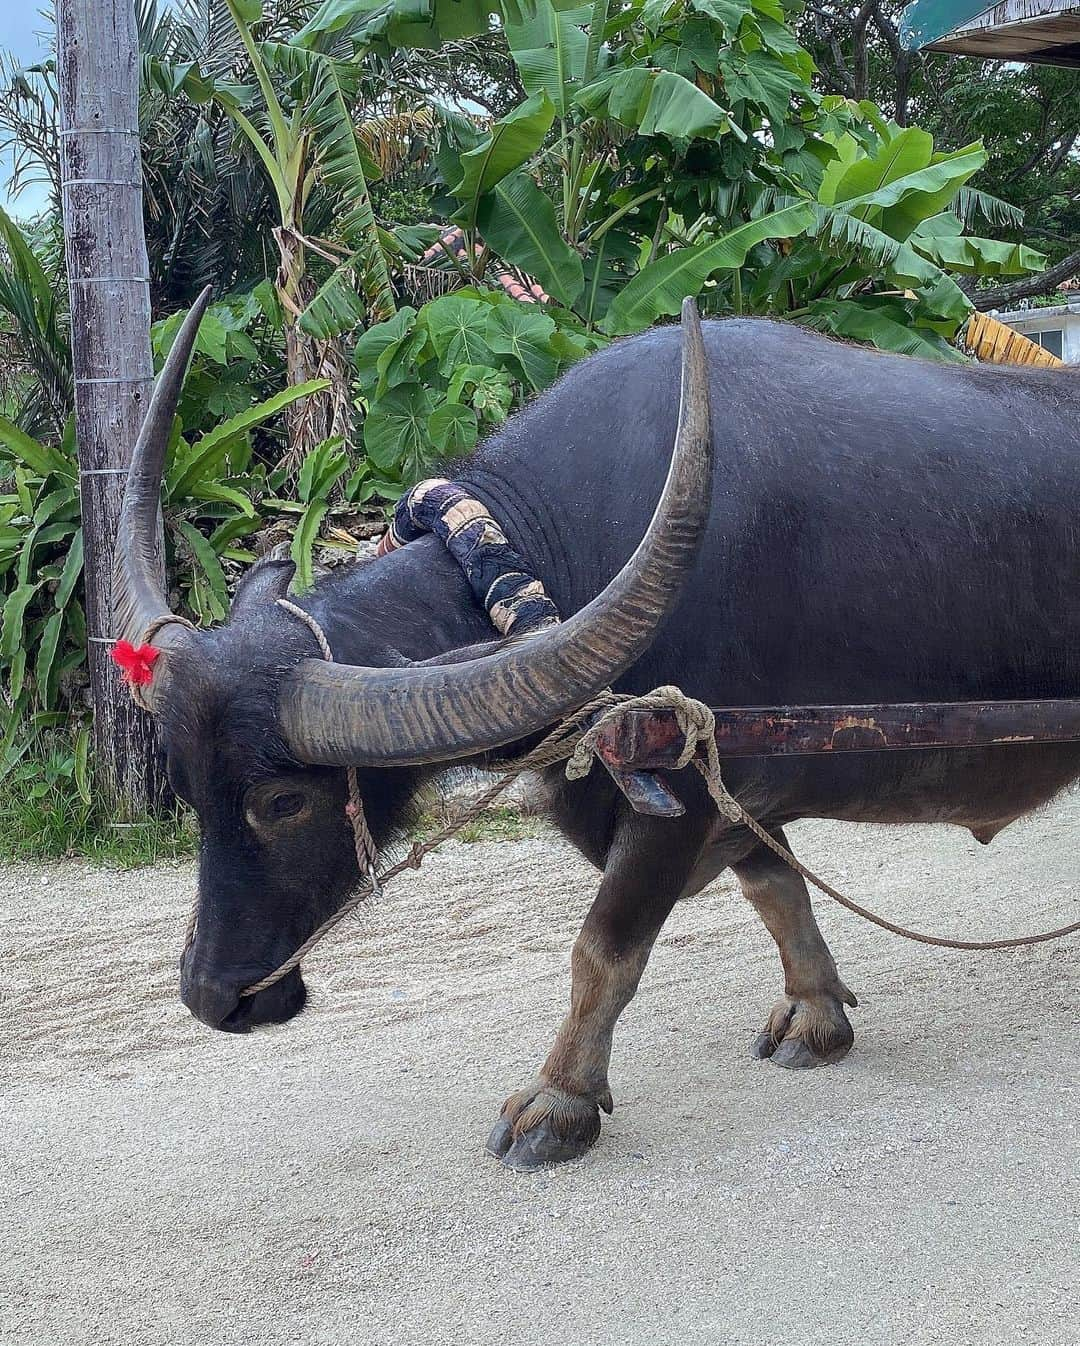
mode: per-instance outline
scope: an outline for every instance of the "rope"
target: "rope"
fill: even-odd
[[[617,699],[607,691],[568,717],[531,752],[511,763],[497,781],[465,808],[456,813],[444,826],[422,843],[414,843],[405,857],[389,868],[376,872],[374,868],[360,870],[365,876],[357,892],[315,930],[286,961],[265,977],[241,991],[241,997],[251,996],[273,985],[298,966],[307,955],[339,923],[381,892],[390,881],[408,869],[418,869],[427,855],[445,843],[478,817],[525,772],[542,769],[566,758],[573,752],[580,726],[600,709]],[[193,936],[195,921],[189,923],[188,944]]]
[[[367,824],[363,801],[360,793],[356,768],[350,766],[347,770],[348,801],[344,810],[353,830],[355,851],[360,873],[374,879],[378,860],[378,849]],[[325,634],[316,619],[304,609],[284,598],[278,598],[278,604],[304,623],[314,635],[325,661],[333,663],[333,653]],[[373,889],[378,890],[377,880]]]
[[[806,880],[848,910],[883,929],[909,940],[936,947],[973,951],[996,950],[1023,947],[1064,937],[1080,930],[1080,920],[1052,930],[1031,935],[988,941],[967,941],[929,935],[894,923],[870,911],[842,894],[815,874],[773,837],[735,801],[731,800],[739,811],[741,822],[770,849]],[[695,761],[695,766],[705,776],[707,768],[701,761]]]
[[[966,941],[934,936],[896,924],[858,904],[821,879],[761,826],[728,791],[722,777],[712,709],[668,684],[642,696],[618,695],[608,689],[568,716],[531,751],[518,759],[493,762],[491,767],[505,774],[423,843],[415,843],[404,858],[388,868],[378,870],[378,852],[367,826],[354,768],[348,768],[349,796],[346,812],[353,827],[359,868],[363,877],[359,890],[313,932],[281,966],[239,993],[246,998],[270,987],[290,973],[339,924],[406,869],[418,869],[426,856],[462,830],[503,794],[522,774],[566,761],[565,774],[569,780],[583,779],[590,771],[602,729],[629,709],[672,711],[685,742],[673,770],[692,764],[701,775],[713,804],[723,817],[746,828],[800,876],[848,910],[887,931],[913,941],[937,947],[973,951],[1016,948],[1064,937],[1080,930],[1080,921],[1046,932],[993,941]],[[287,600],[279,598],[278,603],[304,623],[314,635],[325,660],[332,661],[332,650],[315,617]],[[186,947],[194,938],[198,907],[188,924]]]
[[[757,838],[803,878],[845,908],[883,929],[913,941],[937,947],[976,951],[1021,947],[1060,938],[1080,930],[1080,921],[1052,930],[1033,935],[988,941],[967,941],[929,935],[894,923],[872,912],[841,893],[814,873],[760,825],[730,793],[723,782],[715,733],[715,718],[711,709],[701,702],[687,697],[676,687],[664,686],[647,695],[632,699],[635,708],[654,710],[670,708],[684,737],[683,749],[673,769],[681,769],[692,762],[703,778],[709,794],[721,815],[748,828]],[[568,779],[578,779],[588,773],[601,729],[625,711],[627,698],[621,698],[609,707],[581,738],[565,768]]]
[[[178,625],[195,632],[197,628],[193,622],[179,614],[165,613],[152,620],[143,633],[140,641],[140,645],[150,645],[163,628],[169,625]],[[139,683],[129,682],[129,692],[134,703],[142,710],[152,714],[152,706]]]
[[[169,625],[179,625],[194,632],[198,629],[194,623],[182,615],[170,613],[165,613],[154,619],[146,628],[141,638],[141,644],[152,644],[155,637],[163,628]]]

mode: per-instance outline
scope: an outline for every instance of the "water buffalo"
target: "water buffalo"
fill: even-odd
[[[183,1002],[206,1024],[233,1032],[293,1017],[306,1001],[300,971],[249,999],[238,993],[278,964],[339,904],[358,878],[351,835],[343,819],[346,763],[356,765],[371,827],[380,844],[400,833],[419,788],[447,765],[523,744],[607,683],[635,692],[669,682],[714,705],[1060,697],[1080,694],[1080,453],[1080,383],[1072,373],[937,364],[850,347],[783,322],[732,320],[659,328],[594,354],[512,419],[453,475],[491,510],[569,620],[524,640],[498,642],[449,552],[432,537],[329,575],[301,600],[325,630],[337,662],[322,663],[311,631],[275,604],[293,577],[290,563],[266,559],[244,577],[225,627],[197,633],[173,623],[151,560],[164,448],[199,313],[196,307],[182,330],[158,385],[128,478],[114,589],[116,634],[138,641],[149,628],[162,653],[148,694],[175,791],[197,811],[201,827],[198,934],[181,967]],[[613,1033],[672,905],[730,867],[778,945],[786,984],[752,1050],[780,1066],[807,1067],[840,1059],[854,1040],[844,1008],[855,1004],[816,925],[804,882],[744,830],[720,820],[692,772],[678,779],[687,814],[671,820],[637,815],[602,771],[571,784],[554,768],[544,782],[547,810],[562,832],[603,874],[573,953],[571,1006],[536,1081],[507,1099],[487,1146],[513,1167],[528,1167],[580,1155],[599,1135],[599,1109],[612,1110],[607,1068]],[[787,822],[805,816],[880,822],[951,821],[987,837],[1080,777],[1078,744],[730,761],[724,774],[731,789],[777,838]]]

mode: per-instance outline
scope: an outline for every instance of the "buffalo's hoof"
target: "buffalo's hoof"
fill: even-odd
[[[488,1137],[486,1150],[510,1168],[525,1171],[565,1162],[580,1157],[593,1145],[600,1133],[599,1106],[592,1099],[567,1093],[551,1086],[541,1084],[511,1096],[504,1105],[501,1116]],[[610,1113],[610,1099],[606,1096],[602,1103]]]
[[[835,1063],[845,1056],[853,1044],[854,1035],[841,1001],[853,1006],[857,1003],[853,994],[840,984],[841,996],[826,995],[810,999],[785,997],[774,1006],[763,1032],[756,1036],[750,1051],[756,1059],[770,1059],[774,1064],[791,1069],[803,1069]]]

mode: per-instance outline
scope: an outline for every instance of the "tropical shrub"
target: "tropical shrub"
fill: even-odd
[[[0,667],[5,675],[5,691],[9,706],[18,713],[28,705],[47,712],[55,707],[61,677],[79,665],[85,657],[86,623],[81,601],[82,535],[79,519],[78,471],[71,420],[60,443],[52,446],[38,441],[6,418],[0,417],[0,455],[4,480],[0,490],[0,583],[4,599],[0,630]]]
[[[510,406],[524,391],[546,387],[571,358],[610,336],[633,333],[677,312],[685,296],[697,296],[706,312],[780,315],[887,349],[946,359],[962,359],[952,343],[972,304],[954,277],[1023,273],[1043,266],[1044,258],[1029,248],[968,235],[966,226],[976,218],[1000,218],[1003,207],[966,185],[987,160],[979,143],[942,153],[926,132],[893,124],[872,104],[814,93],[811,62],[787,22],[798,7],[773,0],[663,0],[566,8],[547,0],[506,0],[501,25],[527,97],[484,130],[468,119],[448,117],[436,161],[443,188],[435,199],[464,235],[453,265],[468,288],[369,328],[358,341],[356,359],[367,412],[363,446],[379,472],[410,480],[437,455],[467,450],[485,421],[469,402],[470,386],[485,400],[499,387]],[[497,279],[509,264],[540,284],[546,302],[511,320],[539,338],[527,348],[530,365],[491,344],[492,325],[511,312]],[[370,14],[354,0],[329,0],[295,42],[350,35],[359,48],[370,38]]]
[[[926,132],[889,123],[874,105],[814,91],[814,63],[794,35],[795,0],[599,0],[583,6],[558,0],[394,0],[375,9],[367,0],[326,0],[296,33],[283,34],[277,9],[264,14],[257,0],[224,0],[250,74],[157,63],[158,82],[224,109],[259,156],[283,211],[275,236],[282,259],[277,295],[293,383],[307,367],[334,379],[336,412],[303,442],[309,448],[340,439],[353,451],[335,343],[356,340],[353,412],[364,419],[362,463],[341,472],[334,489],[351,504],[394,495],[438,460],[465,451],[522,397],[547,386],[566,364],[609,337],[633,333],[676,313],[684,297],[697,294],[706,312],[781,315],[888,349],[959,359],[952,342],[972,305],[954,277],[1025,273],[1043,263],[1033,250],[967,235],[969,222],[1007,210],[966,185],[987,159],[978,143],[942,153]],[[430,48],[487,30],[492,14],[522,92],[515,105],[492,122],[429,106],[385,116],[368,72],[386,69],[390,54]],[[375,219],[369,185],[385,175],[378,200],[398,205],[394,177],[416,190],[416,162],[431,209],[458,228],[463,245],[444,257],[429,247],[439,234],[402,219]],[[515,307],[502,286],[515,274],[528,280],[539,303]],[[297,341],[314,342],[321,354],[313,363],[295,359]],[[391,283],[405,274],[432,279],[426,304],[422,285]],[[325,219],[328,204],[340,211],[337,225]],[[329,232],[310,237],[307,219]]]
[[[26,236],[0,208],[0,408],[30,434],[60,434],[72,405],[72,376],[61,283],[55,266],[47,269]],[[46,235],[38,245],[55,259],[58,250],[53,230],[47,224],[38,231]]]
[[[253,436],[295,402],[327,386],[322,381],[288,388],[233,412],[242,384],[229,381],[230,349],[244,367],[255,349],[233,304],[213,305],[200,334],[200,353],[176,423],[166,464],[163,498],[167,554],[180,605],[202,623],[223,619],[228,603],[227,563],[246,565],[255,555],[240,544],[278,514],[274,506],[264,504],[285,481],[256,456]],[[23,714],[54,711],[64,700],[63,685],[85,660],[86,631],[81,585],[83,553],[77,461],[72,418],[57,441],[35,438],[7,417],[0,416],[0,663],[6,702],[16,722]],[[171,320],[155,327],[152,344],[163,359],[177,325]],[[206,409],[217,399],[217,413]]]
[[[520,302],[505,292],[467,287],[429,302],[420,309],[402,307],[391,321],[370,327],[356,342],[355,359],[359,387],[367,402],[363,441],[371,472],[371,490],[391,497],[429,470],[435,461],[462,455],[473,449],[480,435],[497,426],[530,395],[548,386],[569,365],[606,341],[602,335],[590,332],[573,313]]]
[[[835,152],[810,203],[812,218],[804,234],[755,269],[747,291],[747,311],[783,314],[843,337],[873,344],[883,349],[941,359],[962,359],[952,342],[973,308],[954,276],[994,276],[1029,272],[1045,265],[1045,257],[1029,248],[967,234],[967,221],[996,210],[996,204],[965,186],[987,161],[983,145],[975,143],[950,152],[939,152],[928,132],[887,122],[872,104],[859,105],[866,122],[857,131],[830,138]]]

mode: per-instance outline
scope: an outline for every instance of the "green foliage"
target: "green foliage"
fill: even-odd
[[[55,708],[60,681],[84,659],[85,617],[81,601],[82,539],[73,434],[69,430],[60,446],[48,446],[30,437],[4,418],[0,418],[0,471],[6,487],[0,495],[0,667],[6,671],[8,704],[18,717],[31,705],[46,712]]]
[[[767,240],[786,239],[809,229],[814,217],[809,204],[798,203],[759,217],[714,240],[705,241],[672,251],[643,267],[628,283],[612,304],[603,327],[613,334],[643,330],[661,316],[677,313],[685,296],[699,294],[710,277],[720,270],[735,270],[743,266],[751,249]]]
[[[341,438],[331,438],[319,445],[305,460],[299,476],[298,493],[303,509],[296,527],[291,546],[291,554],[296,566],[295,587],[300,594],[310,588],[314,580],[313,552],[319,529],[328,511],[332,492],[349,468],[349,457],[343,450]]]
[[[507,43],[528,97],[480,136],[469,126],[449,122],[437,161],[443,185],[467,237],[461,269],[475,288],[490,287],[501,269],[491,254],[536,280],[552,300],[531,316],[589,336],[631,334],[677,312],[684,297],[697,296],[707,311],[787,315],[849,338],[939,359],[960,359],[950,342],[972,307],[953,275],[1021,274],[1042,267],[1045,258],[1030,248],[967,235],[967,225],[977,214],[1002,216],[1002,209],[968,186],[987,160],[978,142],[942,152],[924,129],[898,127],[870,103],[818,95],[812,86],[813,62],[794,36],[781,0],[648,0],[644,4],[567,7],[548,0],[505,0],[503,14]],[[410,477],[437,448],[451,452],[471,441],[470,426],[443,406],[454,366],[502,368],[489,314],[449,296],[426,307],[436,325],[420,362],[412,315],[368,329],[356,347],[362,390],[370,401],[364,447],[380,470]],[[549,352],[531,350],[514,365],[529,390],[546,387],[562,366]]]
[[[592,19],[592,9],[590,5],[568,8],[541,0],[504,0],[503,21],[509,47],[525,90],[532,96],[544,95],[554,106],[561,120],[567,119],[573,99],[583,80],[588,43],[586,30]]]
[[[951,152],[936,151],[932,137],[917,128],[900,129],[869,107],[870,125],[834,138],[835,156],[826,168],[812,206],[813,219],[804,236],[758,271],[749,288],[749,305],[789,313],[837,335],[901,353],[956,360],[962,358],[950,342],[971,311],[971,301],[949,273],[986,274],[1022,273],[1043,267],[1046,259],[1032,250],[964,234],[959,193],[985,162],[985,151],[977,143]]]
[[[549,385],[563,369],[604,342],[566,311],[522,304],[503,292],[469,287],[430,302],[418,310],[403,307],[391,321],[371,328],[357,341],[355,357],[359,386],[368,405],[363,438],[369,461],[382,477],[381,487],[395,483],[405,486],[424,474],[437,461],[470,451],[481,434],[497,426],[532,392]]]
[[[9,216],[0,208],[0,403],[22,429],[33,435],[60,433],[72,404],[71,359],[64,329],[63,278],[54,267],[49,275],[31,243]]]
[[[963,220],[950,210],[922,219],[909,236],[909,240],[919,253],[940,267],[956,274],[985,276],[990,277],[1015,276],[1040,270],[1047,262],[1044,256],[1026,245],[963,235]]]
[[[447,42],[487,30],[490,13],[497,12],[497,5],[486,0],[390,0],[387,4],[374,0],[326,0],[293,41],[302,46],[315,46],[336,38],[340,40],[350,38],[360,46],[386,42],[389,46],[436,48]]]
[[[190,61],[178,66],[158,57],[159,79],[185,91],[195,102],[214,102],[236,126],[261,162],[275,194],[279,218],[276,238],[282,262],[278,284],[292,323],[294,308],[304,305],[300,323],[307,335],[325,340],[355,327],[369,310],[382,318],[394,312],[394,299],[382,246],[372,211],[368,179],[378,172],[365,167],[349,109],[359,81],[357,67],[320,48],[319,40],[286,42],[272,40],[273,26],[261,27],[262,6],[249,0],[223,0],[250,67],[251,83],[238,83],[231,68],[218,76]],[[313,200],[321,195],[335,224],[330,238],[312,238],[308,218]],[[321,281],[314,295],[307,294],[303,281],[308,268],[322,269]]]
[[[477,214],[477,223],[483,237],[497,252],[536,278],[546,290],[568,307],[572,307],[582,292],[584,282],[581,258],[561,234],[558,226],[555,206],[528,174],[519,173],[497,185],[493,191],[481,199]]]
[[[955,359],[950,340],[971,307],[953,276],[1020,274],[1043,263],[1032,249],[967,235],[969,220],[1001,209],[968,184],[987,158],[977,143],[943,154],[927,132],[890,123],[874,105],[818,93],[813,62],[791,27],[798,6],[781,0],[598,0],[504,0],[464,5],[436,0],[327,0],[291,38],[260,7],[224,0],[248,68],[172,68],[157,56],[157,80],[227,114],[257,155],[278,198],[284,275],[302,250],[305,258],[280,290],[285,309],[303,301],[302,330],[321,340],[338,340],[368,322],[355,343],[357,409],[363,416],[363,460],[338,474],[329,490],[352,504],[395,493],[441,457],[465,452],[523,396],[546,387],[567,363],[608,336],[632,333],[676,312],[684,296],[696,294],[706,311],[783,314],[884,347]],[[413,47],[429,48],[486,30],[495,12],[525,97],[485,127],[444,112],[443,142],[429,167],[433,204],[465,229],[465,249],[454,280],[468,288],[393,314],[388,267],[418,258],[424,244],[375,223],[369,186],[380,174],[354,129],[364,64]],[[235,415],[226,372],[240,361],[239,333],[223,324],[205,333],[204,356],[221,364],[216,417]],[[317,493],[296,502],[302,581],[333,501]],[[180,550],[203,575],[191,583],[204,616],[219,608],[222,578],[201,562],[193,538],[181,531]],[[551,301],[523,311],[499,288],[510,267],[537,282]],[[317,200],[337,211],[338,223],[320,240],[298,226]],[[224,478],[211,487],[222,510],[231,491],[253,494],[252,483]],[[318,289],[303,291],[304,275],[319,276]]]
[[[549,0],[505,0],[502,11],[507,43],[528,97],[479,138],[469,127],[448,124],[437,166],[466,234],[464,277],[476,286],[490,286],[500,258],[536,280],[552,299],[549,316],[565,310],[589,332],[632,333],[677,312],[683,298],[695,294],[709,311],[787,314],[850,337],[946,359],[956,357],[949,342],[972,306],[952,275],[1023,274],[1045,263],[1034,250],[965,234],[972,215],[1002,212],[967,184],[987,161],[979,143],[940,152],[927,132],[890,123],[873,104],[819,95],[812,86],[813,63],[790,28],[790,10],[777,0],[648,0],[644,4],[567,7]],[[418,460],[431,407],[432,388],[397,393],[364,438],[369,452],[385,463]],[[449,358],[491,364],[482,323],[456,338]],[[527,376],[530,387],[543,387],[555,367],[537,360]]]
[[[1080,70],[1043,65],[961,59],[927,52],[907,53],[896,39],[903,0],[885,0],[871,10],[864,33],[865,59],[855,59],[852,6],[826,0],[808,7],[798,24],[799,35],[817,61],[816,85],[826,92],[871,99],[899,121],[930,131],[940,149],[955,149],[980,137],[988,156],[971,198],[987,207],[981,217],[1012,243],[1025,243],[1047,254],[1052,264],[1076,252],[1080,229],[1080,158],[1075,151],[1080,132]],[[963,203],[960,214],[972,224],[976,222]]]
[[[142,13],[143,153],[154,300],[176,308],[203,278],[233,287],[207,313],[180,405],[162,487],[167,557],[177,605],[205,624],[223,619],[238,572],[254,558],[255,534],[287,524],[300,591],[312,584],[324,548],[355,545],[338,524],[376,510],[437,465],[461,455],[590,350],[672,316],[689,295],[708,313],[780,316],[881,348],[938,359],[960,359],[953,339],[970,311],[971,284],[1038,271],[1046,260],[1021,233],[1021,213],[1001,195],[1037,205],[1040,247],[1059,250],[1076,213],[1076,193],[1037,198],[1026,177],[1027,144],[1064,125],[1073,72],[1008,73],[962,79],[964,118],[933,112],[920,73],[913,86],[929,126],[901,126],[860,94],[823,90],[819,66],[834,58],[818,32],[834,8],[824,4],[797,30],[798,0],[324,0],[180,0],[167,11]],[[9,712],[0,754],[0,831],[57,854],[71,837],[105,837],[90,803],[85,737],[55,738],[64,708],[77,698],[85,646],[80,525],[62,260],[54,227],[27,238],[0,211],[0,666]],[[1040,91],[1009,149],[1007,85]],[[423,256],[442,231],[432,220],[455,222],[465,241],[449,258]],[[297,439],[289,410],[307,396],[322,409]],[[153,328],[159,364],[182,319],[175,313]],[[472,85],[454,73],[465,52],[482,53]],[[1067,126],[1053,154],[1069,161]],[[868,81],[881,84],[872,52]]]
[[[253,404],[250,385],[230,378],[233,362],[248,372],[256,351],[243,316],[249,308],[230,303],[211,306],[200,331],[197,357],[182,401],[166,463],[162,498],[168,563],[182,606],[203,624],[221,620],[228,610],[231,567],[243,566],[255,558],[242,542],[295,505],[273,496],[284,480],[256,456],[254,438],[276,422],[288,406],[326,386],[325,380],[289,387]],[[74,429],[70,418],[58,442],[37,439],[0,415],[0,670],[13,725],[34,715],[53,713],[72,698],[85,658],[86,625],[82,588],[83,549]],[[340,454],[340,469],[331,481],[323,472],[315,483],[306,463],[301,473],[302,503],[329,489],[348,463]],[[182,314],[156,325],[152,343],[159,361],[168,353]]]
[[[269,428],[279,433],[282,414],[293,404],[327,387],[326,380],[314,380],[281,388],[253,403],[250,373],[258,354],[251,334],[263,308],[251,297],[241,305],[234,302],[211,305],[200,327],[195,359],[185,387],[164,476],[163,501],[167,556],[182,603],[201,624],[223,620],[228,608],[229,575],[226,567],[251,563],[255,554],[242,543],[275,516],[275,506],[267,504],[281,484],[266,462],[278,460],[280,445],[263,444],[263,453],[256,453],[257,437]],[[183,315],[177,314],[155,328],[152,341],[159,361],[167,354]]]
[[[463,222],[475,227],[478,201],[481,197],[490,192],[512,172],[520,167],[541,148],[554,119],[555,109],[544,90],[540,89],[517,108],[494,125],[491,132],[480,144],[460,156],[462,179],[449,189],[465,204],[461,215]]]
[[[103,864],[125,868],[153,864],[191,854],[195,848],[195,833],[186,814],[174,813],[119,823],[103,808],[94,790],[89,727],[80,716],[67,723],[64,716],[39,716],[18,724],[14,735],[9,715],[0,755],[0,852],[8,859],[61,859],[78,854]]]

